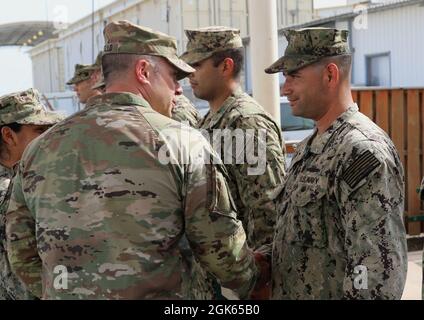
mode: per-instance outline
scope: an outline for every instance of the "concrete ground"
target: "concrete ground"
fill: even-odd
[[[422,278],[423,274],[422,267],[423,251],[414,251],[408,253],[408,271],[406,284],[402,298],[402,300],[422,300],[422,282],[423,284]]]

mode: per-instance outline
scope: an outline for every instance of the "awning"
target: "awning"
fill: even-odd
[[[55,33],[54,23],[45,21],[30,21],[26,22],[19,22],[11,23],[0,25],[0,46],[34,46],[39,44],[49,39],[58,37]]]

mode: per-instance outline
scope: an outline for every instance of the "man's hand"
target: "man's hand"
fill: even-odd
[[[266,256],[259,252],[254,253],[255,262],[259,269],[259,276],[254,288],[250,295],[250,299],[255,300],[269,300],[271,292],[271,264]]]

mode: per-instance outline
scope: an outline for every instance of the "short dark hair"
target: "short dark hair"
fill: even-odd
[[[349,54],[345,54],[347,55],[343,55],[327,57],[319,61],[319,64],[324,65],[322,66],[327,65],[330,63],[335,63],[338,67],[340,71],[340,73],[343,79],[344,78],[349,77],[351,73],[352,60],[352,56]]]
[[[230,49],[218,52],[213,54],[211,58],[212,58],[213,64],[216,68],[217,67],[227,58],[231,58],[234,62],[234,71],[233,78],[237,78],[239,77],[244,65],[244,48],[238,48],[234,49]]]
[[[103,75],[105,83],[111,80],[115,75],[119,75],[124,72],[127,72],[130,68],[134,66],[137,61],[141,59],[145,59],[149,61],[154,67],[154,71],[157,72],[158,70],[157,66],[154,62],[155,56],[142,55],[134,54],[108,54],[103,56],[102,61],[102,65]]]
[[[107,54],[102,57],[102,66],[103,74],[105,82],[111,79],[113,74],[121,73],[127,71],[137,60],[138,56],[133,54]]]
[[[13,131],[17,133],[22,129],[22,124],[21,124],[14,122],[13,123],[7,124],[0,126],[0,132],[3,127],[8,127]]]

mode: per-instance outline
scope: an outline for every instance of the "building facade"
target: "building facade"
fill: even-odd
[[[365,10],[357,11],[352,10],[346,13],[288,27],[290,28],[319,27],[332,27],[349,30],[349,37],[350,45],[353,55],[352,84],[357,87],[370,86],[395,88],[396,87],[424,87],[424,61],[421,57],[424,49],[422,30],[424,30],[424,0],[404,0],[402,1],[391,1],[368,6]],[[287,45],[283,32],[286,28],[280,29],[279,46],[282,55]]]
[[[66,81],[72,77],[74,70],[74,65],[78,63],[88,64],[93,62],[97,54],[104,47],[103,29],[112,20],[128,20],[134,23],[150,27],[156,30],[164,32],[176,38],[179,53],[183,52],[187,42],[183,29],[204,27],[212,25],[223,25],[240,29],[242,37],[246,39],[245,43],[248,44],[249,26],[249,8],[247,0],[117,0],[109,5],[96,11],[91,15],[83,18],[58,31],[58,38],[41,43],[29,51],[33,64],[33,85],[49,97],[52,102],[55,97],[56,105],[60,104],[57,99],[58,96],[63,97],[63,92],[68,92],[72,96],[71,87],[65,85]],[[313,0],[269,0],[276,1],[279,28],[295,23],[303,23],[311,20],[314,11]],[[249,49],[247,45],[246,50],[247,58],[245,75],[243,79],[243,84],[248,91],[250,87],[249,59]],[[187,82],[182,83],[188,96],[197,102],[191,95]]]

